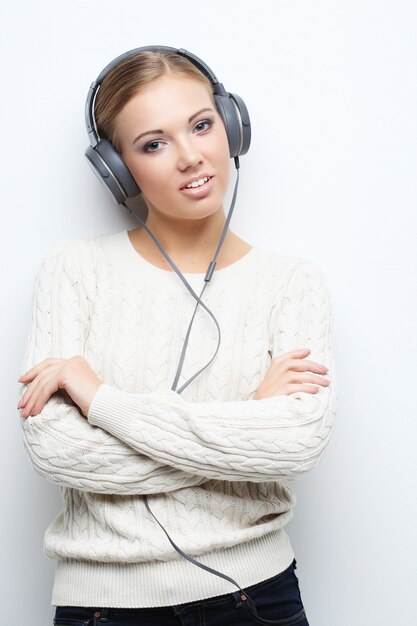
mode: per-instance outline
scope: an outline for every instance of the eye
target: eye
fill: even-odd
[[[156,152],[157,150],[157,148],[155,148],[155,145],[157,145],[161,143],[160,141],[155,140],[145,145],[143,149],[145,153],[146,152]]]
[[[199,130],[200,131],[208,130],[213,124],[214,122],[215,121],[211,119],[207,119],[201,121],[196,124],[195,129]],[[203,125],[206,125],[205,124],[209,127],[205,129],[200,127]]]
[[[214,123],[214,119],[205,119],[207,120],[202,120],[195,125],[194,129],[198,132],[203,132],[208,130]],[[155,140],[150,142],[143,147],[143,151],[146,153],[151,153],[159,151],[158,144],[164,143],[159,140]]]

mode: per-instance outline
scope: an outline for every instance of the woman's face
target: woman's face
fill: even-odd
[[[209,216],[222,208],[223,198],[228,187],[230,160],[228,143],[224,124],[204,85],[197,80],[184,77],[164,76],[154,81],[139,93],[130,99],[118,115],[115,122],[115,132],[122,157],[140,188],[149,210],[171,218],[198,219]],[[205,176],[212,177],[208,183],[190,192],[181,190],[194,177],[200,179]]]

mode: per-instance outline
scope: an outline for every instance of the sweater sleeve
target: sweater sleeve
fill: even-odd
[[[36,472],[41,476],[60,485],[98,493],[123,494],[147,494],[171,491],[184,486],[192,486],[205,482],[200,476],[195,476],[144,455],[109,433],[90,424],[66,392],[61,390],[52,395],[38,415],[20,418],[23,431],[23,441]],[[94,272],[86,272],[93,264],[90,243],[80,239],[61,239],[53,245],[38,267],[32,300],[32,314],[21,371],[26,371],[47,358],[67,358],[79,354],[84,355],[84,348],[89,326],[90,302],[94,297],[94,284],[87,288],[87,283],[94,280]],[[29,384],[21,384],[19,400],[23,395]]]
[[[307,358],[318,361],[329,368],[328,378],[332,381],[327,388],[320,386],[318,393],[296,392],[290,395],[279,395],[259,400],[252,399],[221,402],[188,402],[173,390],[145,394],[126,392],[104,383],[98,389],[90,406],[87,417],[90,423],[101,427],[161,464],[167,464],[187,472],[213,479],[258,482],[284,479],[293,480],[315,467],[328,444],[336,408],[335,376],[331,355],[329,294],[322,271],[310,261],[302,260],[292,271],[287,283],[284,297],[277,297],[270,318],[272,338],[272,359],[293,349],[310,348],[311,352]]]

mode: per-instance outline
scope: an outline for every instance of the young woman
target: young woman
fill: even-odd
[[[337,404],[331,352],[329,295],[321,269],[307,259],[270,253],[227,230],[210,280],[204,280],[226,224],[223,203],[230,177],[231,137],[206,73],[180,51],[141,49],[125,54],[102,79],[93,103],[98,135],[110,145],[128,169],[148,209],[146,225],[108,235],[60,240],[53,245],[38,268],[33,299],[33,312],[22,369],[20,403],[24,442],[37,473],[61,486],[63,509],[45,532],[44,554],[57,561],[52,599],[56,625],[250,625],[255,623],[308,626],[298,584],[295,555],[284,526],[291,518],[296,496],[286,484],[316,466],[328,443]],[[184,385],[176,389],[180,360]],[[171,260],[187,281],[182,282]]]

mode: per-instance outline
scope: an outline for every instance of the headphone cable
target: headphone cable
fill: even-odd
[[[199,297],[194,291],[179,269],[165,251],[155,235],[151,231],[139,216],[124,202],[121,203],[128,211],[132,215],[141,222],[160,250],[197,302],[195,309],[188,328],[184,342],[178,367],[171,389],[180,394],[202,371],[208,367],[215,357],[218,351],[221,339],[221,333],[219,325],[215,317],[202,301],[201,298],[208,284],[211,280],[216,264],[216,260],[224,240],[230,221],[236,201],[239,178],[239,170],[240,166],[239,159],[236,155],[234,159],[237,175],[231,204],[225,224],[213,259],[209,265],[204,279],[205,283]],[[210,361],[177,390],[176,386],[182,369],[189,337],[194,318],[199,304],[203,306],[214,320],[218,329],[219,335],[219,340],[215,353]],[[242,604],[247,602],[247,609],[252,616],[260,623],[269,624],[280,624],[283,620],[267,620],[260,617],[257,612],[255,604],[246,591],[244,591],[238,583],[230,577],[198,561],[179,548],[173,541],[168,533],[150,509],[148,501],[147,495],[143,494],[144,503],[146,508],[161,528],[176,551],[182,556],[199,567],[234,584],[238,588],[238,592],[232,593],[236,600],[239,595]]]

